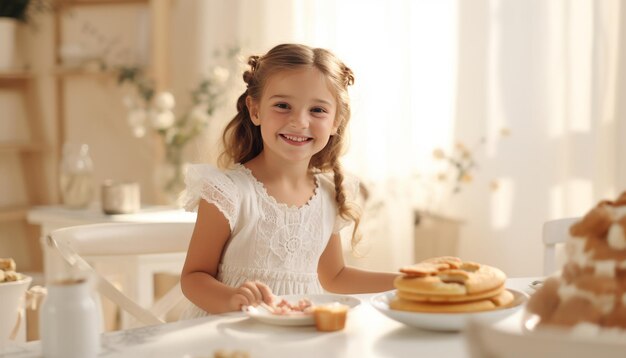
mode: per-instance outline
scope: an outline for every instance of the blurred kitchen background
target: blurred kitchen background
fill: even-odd
[[[599,200],[615,198],[626,186],[626,101],[626,59],[626,4],[618,0],[256,0],[97,0],[51,1],[31,0],[27,18],[12,27],[0,21],[0,114],[0,257],[14,257],[24,272],[41,270],[37,252],[39,228],[26,220],[35,206],[64,204],[60,187],[62,175],[82,170],[87,176],[83,195],[79,192],[74,206],[98,207],[104,180],[139,182],[142,206],[174,205],[179,184],[165,188],[185,163],[216,162],[222,128],[235,113],[235,98],[243,92],[242,72],[248,55],[262,54],[278,43],[295,42],[331,49],[355,72],[356,82],[351,91],[353,109],[349,149],[344,159],[345,169],[359,178],[368,192],[360,200],[364,207],[363,240],[357,256],[346,250],[350,262],[368,268],[392,270],[426,256],[445,253],[498,266],[511,276],[536,276],[542,272],[541,224],[550,219],[582,215]]]

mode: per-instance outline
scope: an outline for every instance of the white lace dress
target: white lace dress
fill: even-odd
[[[218,280],[232,287],[237,287],[247,280],[257,280],[267,284],[275,295],[324,293],[317,275],[317,263],[332,233],[338,232],[348,223],[337,215],[334,186],[329,174],[315,174],[316,188],[314,194],[304,206],[297,207],[279,203],[268,194],[263,184],[258,181],[247,168],[240,164],[229,170],[223,172],[208,164],[189,166],[186,179],[187,188],[184,207],[189,211],[196,210],[201,199],[213,204],[223,213],[230,225],[231,235],[225,246],[224,253],[218,269]],[[193,318],[209,314],[190,302],[182,317]],[[351,183],[349,191],[354,192],[355,183]]]

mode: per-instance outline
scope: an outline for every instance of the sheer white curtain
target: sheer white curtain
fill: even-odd
[[[299,42],[331,49],[355,71],[356,83],[351,93],[353,101],[350,149],[344,161],[346,167],[372,185],[375,200],[381,199],[383,211],[366,222],[368,257],[360,262],[369,267],[390,269],[411,262],[412,200],[425,197],[408,182],[412,173],[432,171],[432,151],[434,147],[450,148],[458,140],[471,144],[486,136],[488,144],[475,154],[480,165],[473,184],[442,208],[464,220],[460,256],[500,266],[512,276],[541,273],[541,224],[551,218],[583,214],[596,200],[613,196],[626,186],[625,156],[626,145],[617,138],[625,135],[624,104],[616,99],[625,94],[624,47],[624,9],[619,0],[475,0],[395,0],[391,1],[335,0],[304,0],[218,1],[195,1],[197,20],[207,31],[198,36],[195,56],[200,65],[214,44],[232,41],[244,46],[244,54],[263,52],[280,42]],[[504,140],[498,137],[502,127],[510,128],[512,135]],[[500,188],[493,193],[487,184],[497,178]]]
[[[619,51],[623,51],[623,10],[619,1],[526,1],[499,0],[478,2],[459,2],[460,38],[457,119],[457,134],[480,131],[493,135],[502,125],[512,128],[513,136],[488,148],[486,174],[500,179],[500,190],[490,195],[486,190],[473,190],[459,202],[457,209],[470,213],[461,252],[467,256],[498,265],[513,275],[540,274],[542,246],[540,242],[541,226],[545,220],[562,217],[583,215],[598,200],[613,197],[626,187],[625,179],[617,171],[624,159],[624,152],[617,145],[620,132],[624,134],[624,111],[619,114],[616,99],[621,84],[617,82],[620,71]]]

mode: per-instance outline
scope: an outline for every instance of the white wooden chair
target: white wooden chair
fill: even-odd
[[[154,274],[161,272],[180,274],[195,223],[108,223],[78,226],[56,230],[46,237],[46,254],[45,267],[46,275],[63,269],[62,265],[69,265],[74,269],[87,272],[95,281],[95,286],[98,291],[144,326],[163,323],[165,314],[184,299],[179,283],[154,303]],[[136,322],[122,315],[122,328],[137,326]],[[106,277],[112,275],[121,278],[121,291]],[[53,259],[60,256],[63,260]]]
[[[542,239],[544,246],[544,263],[543,274],[547,276],[553,273],[557,270],[557,245],[564,244],[569,235],[569,229],[574,222],[575,222],[581,219],[577,217],[567,218],[552,220],[545,222],[543,226]]]

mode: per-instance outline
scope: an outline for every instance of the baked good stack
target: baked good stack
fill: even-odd
[[[548,279],[543,285],[531,298],[527,307],[528,311],[539,316],[539,325],[553,325],[565,327],[573,327],[581,331],[598,332],[603,329],[615,329],[623,332],[626,328],[626,191],[616,201],[602,201],[581,219],[570,227],[570,235],[565,244],[567,260],[560,273]]]
[[[513,302],[514,298],[513,294],[505,288],[506,275],[500,270],[494,267],[473,262],[466,262],[457,257],[446,256],[433,258],[399,269],[404,274],[395,279],[394,284],[397,289],[396,297],[390,303],[390,308],[397,310],[417,312],[443,313],[481,312],[505,307]]]

